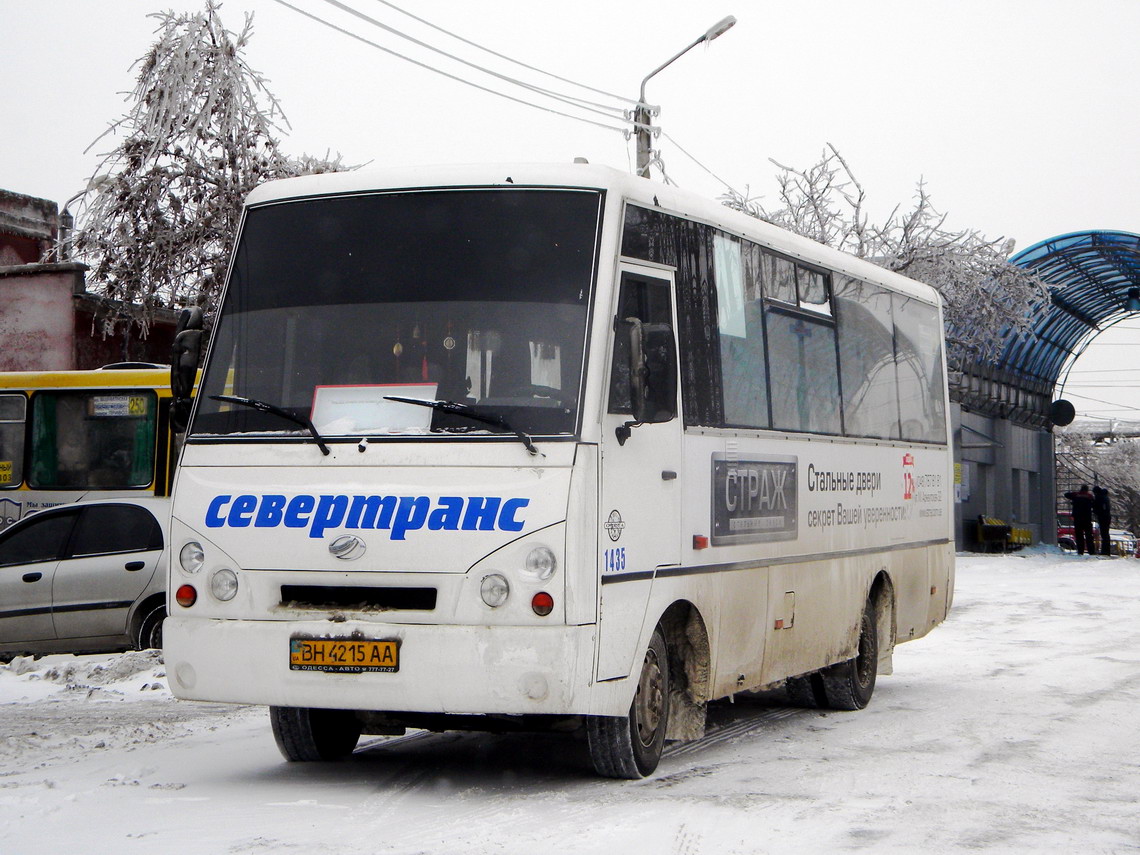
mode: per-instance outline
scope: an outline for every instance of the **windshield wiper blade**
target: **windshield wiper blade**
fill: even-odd
[[[420,399],[392,396],[383,396],[387,400],[427,407],[438,411],[460,416],[489,425],[500,427],[516,435],[523,443],[530,455],[538,455],[542,453],[536,448],[528,435],[514,427],[502,416],[480,413],[468,405],[458,402]]]
[[[284,409],[272,404],[255,399],[230,395],[210,395],[209,398],[216,401],[232,403],[252,408],[262,412],[272,414],[290,421],[305,428],[313,437],[324,456],[330,455],[330,450],[312,422],[309,418],[293,414]]]

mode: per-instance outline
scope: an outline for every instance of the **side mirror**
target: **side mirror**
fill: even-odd
[[[171,360],[171,391],[172,395],[171,420],[175,430],[182,433],[186,428],[193,399],[193,389],[197,371],[203,333],[204,321],[202,310],[196,306],[182,311],[176,327],[176,334],[172,345]]]
[[[670,421],[677,416],[676,361],[677,357],[672,328],[667,324],[646,324],[637,318],[626,318],[623,323],[629,326],[630,395],[633,420],[618,428],[619,444],[624,444],[632,428],[645,423],[661,423]]]

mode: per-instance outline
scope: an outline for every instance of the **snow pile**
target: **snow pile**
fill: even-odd
[[[31,699],[42,699],[60,692],[84,693],[88,696],[134,698],[145,692],[158,692],[169,698],[161,650],[148,650],[114,654],[76,656],[69,654],[58,654],[35,658],[30,656],[18,657],[5,665],[0,663],[0,705]]]

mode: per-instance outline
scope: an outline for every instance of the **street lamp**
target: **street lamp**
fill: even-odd
[[[85,189],[75,194],[64,203],[59,215],[59,232],[57,242],[56,256],[58,261],[69,261],[71,256],[72,242],[75,220],[69,209],[71,204],[110,180],[110,175],[104,174],[92,178]]]
[[[62,207],[59,217],[59,228],[56,253],[58,262],[70,262],[72,233],[74,228],[74,218],[69,209],[70,204],[86,194],[88,190],[78,192],[67,200]]]
[[[736,22],[736,17],[728,15],[691,43],[645,77],[641,83],[639,101],[634,117],[637,146],[637,175],[648,178],[651,143],[651,112],[645,101],[645,87],[649,80],[684,54],[701,43],[710,42],[729,30]]]

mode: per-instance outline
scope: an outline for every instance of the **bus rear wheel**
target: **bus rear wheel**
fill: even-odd
[[[329,761],[338,760],[351,755],[357,744],[361,733],[361,724],[352,710],[282,707],[270,706],[270,718],[274,737],[281,754],[291,762]]]
[[[870,701],[875,687],[878,665],[878,636],[876,616],[873,603],[869,600],[865,606],[860,621],[858,655],[854,658],[831,666],[820,672],[827,704],[831,709],[852,711],[865,708]]]
[[[662,755],[668,718],[670,688],[667,647],[659,627],[653,633],[642,664],[634,699],[627,716],[588,716],[586,723],[588,743],[592,762],[597,773],[606,777],[636,779],[649,775],[656,769]]]

